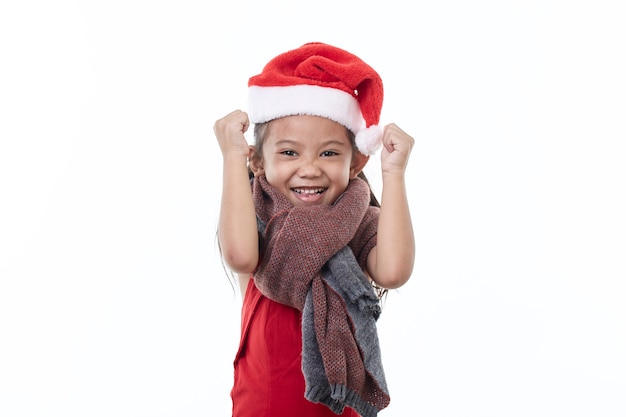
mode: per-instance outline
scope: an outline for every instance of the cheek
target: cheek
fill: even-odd
[[[352,170],[351,169],[351,165],[349,161],[348,162],[344,164],[341,168],[341,175],[344,179],[346,182],[350,180]]]
[[[279,182],[282,176],[281,172],[280,167],[276,167],[275,165],[270,164],[266,166],[264,170],[264,174],[269,184],[273,186],[277,186],[277,182]]]

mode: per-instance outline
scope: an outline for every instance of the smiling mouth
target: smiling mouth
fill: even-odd
[[[324,192],[327,188],[320,187],[318,188],[292,188],[292,192],[293,190],[296,194],[303,195],[318,195]]]

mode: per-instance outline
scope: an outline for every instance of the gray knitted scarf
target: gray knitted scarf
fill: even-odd
[[[332,206],[292,206],[282,194],[268,184],[264,176],[253,180],[253,197],[261,235],[261,261],[254,275],[255,284],[265,296],[277,302],[291,306],[302,312],[302,368],[306,384],[305,396],[309,401],[323,403],[339,415],[347,405],[364,417],[375,417],[390,401],[381,360],[376,321],[380,313],[379,300],[363,271],[369,251],[375,246],[379,208],[369,206],[369,186],[359,178],[350,181],[347,189]]]

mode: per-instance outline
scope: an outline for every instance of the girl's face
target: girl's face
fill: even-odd
[[[261,158],[252,158],[250,164],[255,176],[265,175],[268,183],[281,192],[294,206],[315,205],[331,205],[346,190],[349,180],[357,176],[369,158],[353,150],[346,128],[335,122],[323,117],[299,115],[273,120],[267,127],[263,145]]]

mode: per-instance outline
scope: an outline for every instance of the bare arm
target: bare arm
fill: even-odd
[[[223,258],[230,269],[239,274],[248,274],[252,272],[258,263],[258,239],[256,219],[248,173],[247,160],[249,153],[249,147],[243,134],[249,126],[248,114],[238,110],[217,121],[214,126],[214,131],[219,143],[223,158],[223,176],[222,193],[219,222],[218,237]]]
[[[410,277],[414,266],[415,248],[414,236],[407,197],[405,182],[405,176],[406,166],[415,140],[393,123],[385,127],[383,138],[383,148],[381,152],[381,162],[383,187],[381,199],[381,206],[377,238],[377,246],[373,248],[368,256],[367,267],[369,275],[379,286],[390,289],[397,288],[405,284]]]

